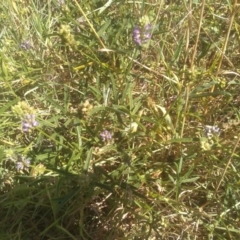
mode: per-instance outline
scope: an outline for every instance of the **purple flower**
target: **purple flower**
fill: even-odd
[[[135,26],[133,30],[133,40],[136,44],[141,45],[141,31],[140,27],[136,26]]]
[[[23,156],[21,159],[21,160],[16,162],[16,167],[17,171],[20,171],[26,169],[27,171],[29,167],[31,162],[29,158],[25,159],[24,158]]]
[[[24,168],[24,164],[21,162],[16,162],[16,167],[17,171],[23,170]]]
[[[100,132],[100,136],[102,140],[102,141],[107,142],[111,140],[112,139],[112,135],[111,134],[108,130],[104,130],[101,134]]]
[[[152,28],[150,24],[147,24],[144,29],[143,34],[143,40],[146,41],[150,39],[151,37],[151,32]]]
[[[29,41],[27,40],[23,42],[22,42],[20,46],[21,48],[25,50],[29,50],[31,47],[32,49],[32,47]]]
[[[29,131],[29,129],[30,129],[37,126],[38,124],[38,123],[35,119],[35,115],[33,114],[26,114],[24,120],[22,122],[22,130],[25,132]]]
[[[148,24],[143,27],[142,28],[138,26],[135,26],[133,30],[133,40],[137,45],[141,45],[145,43],[149,40],[151,39],[151,32],[152,28],[150,24]]]

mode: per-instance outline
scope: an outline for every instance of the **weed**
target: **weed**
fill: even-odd
[[[237,239],[240,234],[239,147],[240,134],[239,129],[239,65],[240,61],[239,44],[239,4],[235,1],[139,1],[93,1],[59,0],[37,1],[5,0],[0,7],[0,47],[1,60],[0,75],[0,112],[1,116],[0,133],[0,239],[76,239],[80,240],[155,239]]]

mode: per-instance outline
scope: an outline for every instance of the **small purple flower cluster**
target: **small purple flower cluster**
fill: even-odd
[[[152,28],[150,24],[148,24],[143,27],[135,26],[133,30],[133,40],[136,44],[140,46],[145,43],[149,40],[151,39],[151,30]]]
[[[23,132],[27,132],[32,128],[37,126],[38,124],[38,123],[35,119],[35,115],[33,114],[26,114],[24,120],[22,122],[22,128]]]
[[[20,160],[16,162],[16,167],[17,171],[21,171],[25,169],[26,170],[28,170],[29,166],[30,168],[31,161],[28,157],[27,159],[24,158],[22,156]]]
[[[112,135],[108,130],[104,130],[101,134],[100,132],[100,136],[102,140],[102,141],[107,142],[111,140],[112,139]]]
[[[29,50],[31,47],[32,49],[32,47],[29,41],[27,40],[23,42],[22,42],[20,46],[21,48],[25,50]]]

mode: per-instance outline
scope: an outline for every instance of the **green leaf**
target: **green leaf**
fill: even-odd
[[[8,102],[1,108],[0,109],[0,114],[4,113],[5,112],[12,106],[16,104],[19,100],[19,98],[15,98],[14,100]]]
[[[181,183],[186,183],[193,182],[197,181],[200,177],[196,177],[192,178],[181,180]]]
[[[180,40],[179,44],[177,46],[176,51],[175,51],[171,61],[171,65],[175,63],[177,61],[178,61],[179,58],[182,51],[182,49],[184,37],[183,36]]]
[[[90,162],[92,158],[93,147],[91,148],[90,149],[87,155],[87,158],[84,164],[83,170],[86,172],[88,172],[89,167],[90,163]]]

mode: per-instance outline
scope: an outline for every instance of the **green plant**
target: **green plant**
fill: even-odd
[[[0,174],[0,239],[147,239],[236,239],[239,235],[239,146],[239,98],[238,94],[239,78],[239,7],[236,1],[215,1],[107,1],[98,0],[90,1],[60,0],[38,1],[6,0],[0,7],[0,47],[1,58],[0,79],[1,96],[0,107]]]

